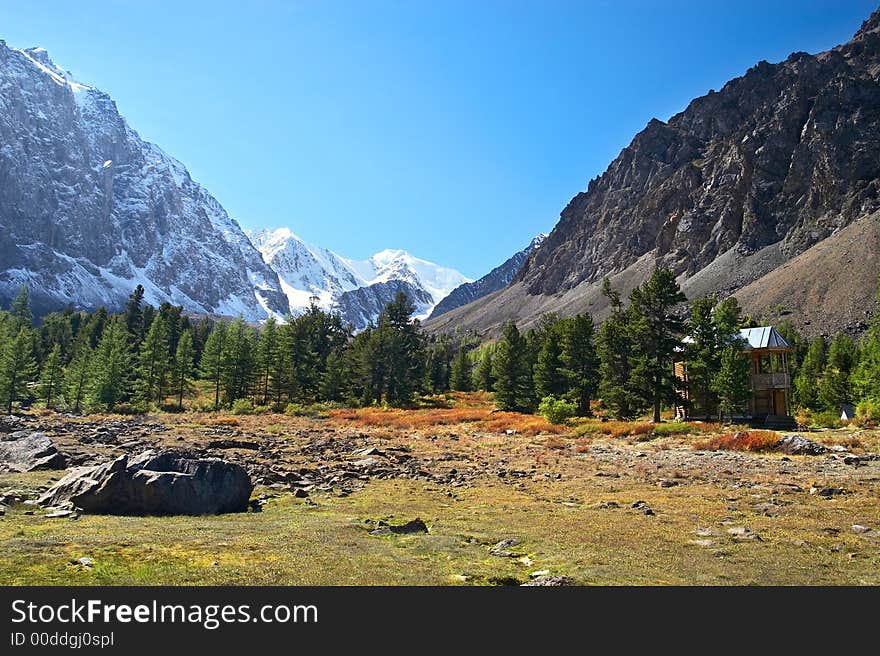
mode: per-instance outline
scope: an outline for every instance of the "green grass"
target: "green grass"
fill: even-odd
[[[207,517],[129,517],[83,516],[77,521],[23,515],[24,506],[13,508],[0,521],[0,584],[95,584],[384,585],[490,584],[506,579],[527,580],[530,571],[542,569],[569,576],[580,584],[880,584],[880,555],[855,534],[827,535],[821,527],[854,524],[857,516],[879,516],[876,498],[872,508],[853,508],[853,498],[824,500],[799,494],[781,517],[747,516],[739,520],[765,538],[763,542],[736,543],[726,537],[720,523],[728,514],[725,490],[706,484],[661,489],[618,480],[609,483],[588,478],[531,484],[521,489],[490,480],[448,497],[442,489],[406,480],[373,481],[362,491],[345,498],[319,496],[315,507],[287,495],[269,501],[263,512]],[[431,527],[430,535],[370,536],[371,518],[401,523],[419,516]],[[534,561],[529,567],[516,559],[490,556],[486,547],[509,536],[522,541],[516,549]],[[712,549],[694,545],[694,529],[710,525],[723,534]],[[638,497],[658,511],[651,518],[627,507]],[[596,509],[596,501],[618,501],[620,509]],[[89,570],[74,562],[83,555],[95,559]]]

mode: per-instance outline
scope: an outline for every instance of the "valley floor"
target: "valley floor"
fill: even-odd
[[[263,499],[262,511],[206,517],[121,517],[82,515],[75,519],[45,517],[45,510],[21,502],[59,478],[62,472],[0,473],[0,496],[13,501],[0,521],[0,584],[480,585],[525,583],[538,572],[568,577],[575,584],[852,584],[880,585],[880,469],[878,432],[842,430],[808,434],[811,439],[839,449],[816,457],[695,449],[707,435],[627,436],[548,434],[528,429],[530,418],[501,417],[490,424],[460,410],[444,419],[436,410],[419,423],[403,412],[379,413],[338,412],[324,419],[278,415],[223,417],[208,414],[154,415],[141,418],[44,416],[28,418],[29,426],[45,430],[73,462],[90,463],[153,446],[195,449],[247,465],[258,485],[253,497]],[[400,525],[419,517],[430,532],[400,535],[381,530],[383,524]]]

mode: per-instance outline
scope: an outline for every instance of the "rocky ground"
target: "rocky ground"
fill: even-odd
[[[186,414],[137,417],[76,418],[57,415],[8,418],[0,421],[0,452],[25,436],[42,435],[31,473],[22,455],[0,475],[0,543],[10,557],[0,576],[6,582],[51,582],[95,576],[102,582],[141,582],[132,568],[149,556],[151,567],[161,565],[156,582],[276,582],[357,583],[668,583],[880,583],[880,463],[875,432],[834,431],[811,434],[789,454],[697,450],[689,437],[598,439],[477,431],[471,423],[400,431],[343,421],[271,415],[233,418]],[[103,463],[122,455],[169,448],[201,457],[220,457],[245,467],[256,486],[249,513],[212,518],[107,518],[40,508],[33,501],[64,472],[56,468]],[[192,569],[205,553],[217,563],[238,553],[242,540],[259,545],[234,571]],[[70,566],[70,553],[93,559],[98,550],[109,568]],[[332,562],[321,575],[302,573],[302,558]],[[334,576],[339,561],[363,558],[362,569]],[[297,540],[296,565],[283,557],[291,546],[272,548],[281,539]],[[177,533],[182,525],[201,526],[199,535]],[[179,572],[178,551],[186,552],[187,573]],[[169,532],[165,543],[155,545],[155,530]],[[132,532],[146,531],[143,545],[132,539]],[[377,564],[387,558],[396,559],[395,568]],[[402,549],[414,562],[400,562]],[[169,560],[155,561],[156,548]],[[257,530],[251,522],[272,524]]]

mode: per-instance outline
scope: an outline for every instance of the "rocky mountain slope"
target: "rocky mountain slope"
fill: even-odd
[[[288,229],[282,229],[247,233],[254,245],[261,253],[264,260],[277,274],[293,314],[304,311],[314,299],[319,307],[340,315],[344,321],[361,330],[376,318],[383,308],[399,292],[404,292],[414,304],[417,318],[425,318],[439,302],[453,290],[470,281],[457,271],[414,257],[402,250],[384,250],[364,261],[347,259],[328,250],[308,244]]]
[[[767,275],[880,208],[880,11],[874,13],[848,43],[816,55],[799,52],[774,65],[763,61],[721,88],[691,102],[687,109],[664,122],[653,118],[602,174],[571,200],[544,244],[526,262],[511,287],[441,316],[429,325],[440,331],[452,325],[496,332],[501,322],[512,319],[529,326],[544,311],[574,312],[588,309],[602,319],[605,307],[597,286],[607,274],[625,291],[640,283],[656,264],[672,267],[687,293],[742,293],[747,309],[758,316],[768,313],[770,299],[789,299],[789,317],[810,332],[824,332],[833,324],[855,329],[870,309],[880,261],[877,257],[847,269],[841,265],[850,255],[835,247],[824,249],[813,270],[801,270],[801,276]],[[842,316],[841,308],[812,302],[806,291],[826,269],[848,272],[837,284],[836,293],[860,298],[857,316]],[[879,230],[876,215],[861,227],[870,236]],[[753,292],[758,284],[783,286],[769,294]]]
[[[467,304],[503,288],[510,284],[530,255],[540,247],[547,235],[542,233],[533,239],[527,247],[515,254],[503,263],[476,281],[465,283],[457,287],[436,305],[428,319],[435,318],[449,311]]]
[[[156,146],[142,140],[119,113],[114,102],[106,93],[78,82],[53,63],[44,49],[16,50],[0,41],[0,303],[5,305],[23,283],[30,287],[35,310],[43,312],[71,304],[78,307],[119,307],[139,282],[146,288],[146,300],[154,304],[169,301],[194,312],[242,315],[253,320],[287,312],[287,301],[277,277],[213,196],[191,178],[185,167]]]

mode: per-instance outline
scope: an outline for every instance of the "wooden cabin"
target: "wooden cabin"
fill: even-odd
[[[790,405],[791,378],[789,372],[789,358],[793,348],[772,326],[741,329],[739,335],[739,344],[744,357],[749,358],[751,364],[750,369],[751,397],[747,406],[742,411],[742,418],[771,427],[788,428],[793,424]],[[682,418],[699,418],[707,416],[706,408],[696,408],[687,401],[687,373],[685,363],[678,360],[675,364],[675,376],[684,383],[682,393],[686,404],[676,408],[676,416]],[[711,408],[708,414],[717,417],[717,408]],[[688,342],[691,338],[687,338],[683,341]]]

